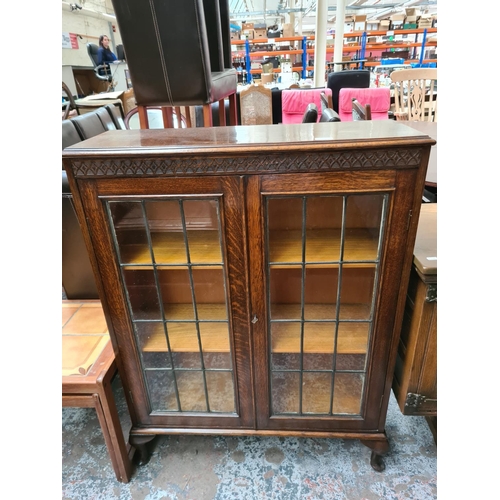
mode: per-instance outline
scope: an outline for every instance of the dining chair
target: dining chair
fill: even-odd
[[[167,127],[174,123],[173,114],[175,108],[184,107],[184,116],[189,115],[189,106],[203,105],[204,126],[213,126],[211,103],[219,102],[220,124],[225,126],[224,99],[228,97],[231,109],[230,124],[235,126],[237,122],[236,100],[237,74],[231,63],[229,17],[228,0],[171,0],[167,2],[145,2],[141,0],[113,0],[112,2],[120,31],[136,100],[141,128],[148,128],[148,106],[159,106],[165,108]]]
[[[62,120],[65,120],[73,116],[80,115],[80,110],[78,105],[77,105],[69,87],[62,81],[62,95],[66,100],[64,104],[64,108],[62,114]]]
[[[297,123],[301,123],[303,116],[306,111],[307,107],[310,103],[314,103],[318,110],[318,119],[320,119],[322,106],[321,102],[322,98],[321,95],[324,94],[328,102],[331,104],[331,90],[323,87],[321,88],[310,88],[288,89],[284,89],[281,94],[282,104],[282,124]]]
[[[272,113],[272,94],[271,89],[261,85],[252,84],[239,92],[240,105],[241,125],[250,125],[273,124]]]
[[[437,122],[437,68],[413,68],[411,69],[403,69],[391,72],[390,77],[394,87],[394,98],[395,110],[394,114],[397,120],[422,121],[433,121]]]
[[[390,89],[387,87],[382,87],[378,88],[344,88],[339,91],[339,114],[341,121],[353,121],[353,113],[352,100],[356,99],[359,104],[363,106],[370,105],[371,115],[371,120],[385,120],[389,119],[389,113],[391,102]]]
[[[159,106],[147,106],[146,108],[149,129],[176,128],[187,128],[187,123],[186,119],[181,113],[180,107],[174,108],[173,112],[169,112],[165,107]],[[125,127],[130,130],[143,128],[140,122],[139,107],[135,107],[126,114],[124,121]],[[188,113],[187,118],[190,123],[190,116]],[[178,117],[181,117],[179,121]]]

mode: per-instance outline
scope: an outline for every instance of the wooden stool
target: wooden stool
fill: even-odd
[[[111,382],[117,370],[115,358],[100,300],[62,300],[62,407],[95,407],[117,480],[126,483],[130,480],[132,468],[131,456],[135,450],[125,442],[111,386]]]

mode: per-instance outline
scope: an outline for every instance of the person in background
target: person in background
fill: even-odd
[[[97,54],[97,65],[105,65],[105,68],[101,68],[98,72],[102,75],[109,74],[109,63],[117,60],[116,55],[110,50],[109,45],[110,42],[108,37],[105,35],[101,35],[99,38],[99,46]]]

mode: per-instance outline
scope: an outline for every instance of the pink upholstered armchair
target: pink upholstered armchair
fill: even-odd
[[[332,90],[328,88],[316,88],[312,89],[287,89],[282,91],[282,123],[285,124],[301,123],[305,112],[309,104],[314,103],[318,110],[318,116],[317,121],[321,120],[321,111],[322,107],[321,102],[321,93],[325,93],[327,97],[331,101]]]
[[[390,101],[390,89],[387,87],[379,88],[344,88],[339,91],[339,114],[341,121],[352,121],[352,99],[356,98],[358,102],[364,106],[370,103],[371,111],[371,119],[376,120],[389,119]]]

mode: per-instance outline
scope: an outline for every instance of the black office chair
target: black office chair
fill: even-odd
[[[112,75],[108,65],[104,64],[100,65],[98,63],[98,46],[91,43],[87,43],[87,51],[90,58],[92,62],[94,69],[95,76],[101,81],[105,81],[111,84],[112,82]]]
[[[344,71],[333,72],[328,74],[327,83],[327,87],[331,89],[332,93],[332,106],[335,112],[339,113],[339,93],[341,88],[369,88],[370,84],[370,70],[342,70]]]

